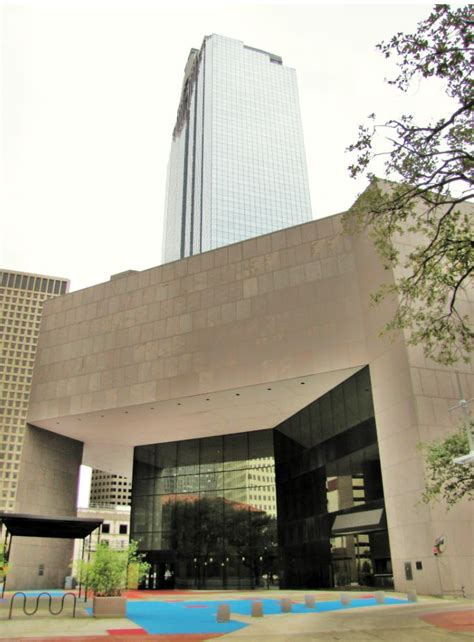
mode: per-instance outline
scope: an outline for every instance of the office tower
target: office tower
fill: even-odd
[[[163,260],[167,262],[308,221],[312,218],[295,69],[283,65],[279,56],[245,45],[240,41],[213,34],[205,38],[200,50],[192,49],[186,65],[176,124],[174,129],[168,170]]]
[[[1,346],[0,387],[0,510],[11,511],[14,507],[20,459],[34,363],[44,301],[68,292],[69,281],[65,279],[0,269],[0,340]]]
[[[90,507],[102,507],[109,508],[119,506],[129,506],[131,501],[131,481],[126,477],[94,469],[93,468],[91,481],[90,502]]]

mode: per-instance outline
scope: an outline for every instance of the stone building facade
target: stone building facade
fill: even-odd
[[[21,460],[18,511],[61,515],[73,509],[77,467],[82,463],[130,476],[134,447],[272,429],[368,367],[394,582],[398,591],[415,588],[421,593],[473,593],[472,508],[464,501],[449,511],[442,505],[428,506],[420,502],[424,482],[422,457],[416,445],[451,432],[458,419],[449,409],[459,401],[458,377],[466,398],[474,396],[473,366],[461,363],[449,369],[426,359],[420,346],[409,346],[403,333],[393,338],[380,337],[380,329],[392,316],[397,302],[388,300],[373,308],[369,294],[396,275],[385,269],[366,235],[351,236],[343,233],[340,214],[207,252],[69,294],[45,305],[29,412],[26,455]],[[21,542],[15,543],[11,584],[18,583],[25,565]],[[63,570],[44,545],[41,554],[59,577]],[[446,544],[441,556],[432,555],[433,542],[442,534]],[[55,469],[55,500],[50,496],[47,473]],[[399,241],[408,245],[416,240],[404,235]],[[331,477],[327,492],[337,489]],[[341,484],[337,491],[342,498],[345,491]]]

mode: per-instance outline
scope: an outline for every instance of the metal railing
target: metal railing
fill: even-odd
[[[48,599],[48,609],[50,614],[54,616],[60,615],[64,609],[66,597],[71,596],[73,599],[73,612],[72,617],[75,618],[76,610],[77,596],[73,593],[63,593],[59,610],[55,611],[52,607],[53,596],[48,592],[42,592],[35,596],[27,596],[23,591],[18,591],[11,595],[8,620],[12,618],[12,614],[14,601],[17,596],[21,596],[23,598],[23,602],[22,606],[24,614],[28,616],[32,616],[36,614],[39,608],[40,602],[40,598],[45,595]],[[27,606],[27,601],[28,597],[32,598],[36,597],[36,602],[32,611],[28,611]]]

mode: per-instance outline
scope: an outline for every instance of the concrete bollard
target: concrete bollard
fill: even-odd
[[[292,603],[291,599],[287,598],[282,598],[280,601],[280,608],[282,613],[290,613],[292,610]]]
[[[378,591],[373,593],[377,604],[383,604],[385,599],[385,595],[383,591]]]
[[[344,606],[349,606],[351,603],[351,597],[346,593],[341,593],[340,598],[341,604]]]
[[[408,592],[407,593],[407,600],[410,602],[417,602],[417,594],[415,590],[413,590]]]
[[[251,607],[251,616],[254,617],[263,617],[264,613],[263,612],[263,603],[260,601],[253,601]]]
[[[219,604],[218,607],[216,617],[216,621],[219,623],[224,623],[229,621],[230,617],[230,608],[228,604]]]
[[[316,601],[315,596],[311,595],[305,595],[305,606],[308,608],[315,608],[315,605]]]

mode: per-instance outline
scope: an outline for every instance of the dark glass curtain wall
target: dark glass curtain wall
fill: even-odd
[[[145,446],[135,447],[132,495],[132,538],[137,540],[152,566],[143,588],[253,588],[259,586],[293,588],[389,584],[391,573],[389,548],[383,512],[383,495],[368,367],[364,369],[274,429]]]

